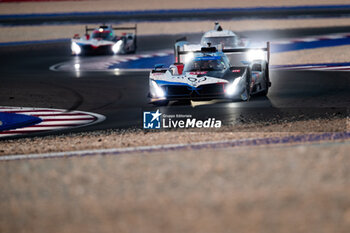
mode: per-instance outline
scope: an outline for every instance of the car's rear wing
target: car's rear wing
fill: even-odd
[[[225,53],[231,53],[229,54],[236,53],[247,53],[251,51],[256,51],[258,50],[266,52],[266,58],[269,63],[270,57],[270,42],[266,42],[266,47],[250,47],[227,49],[219,49],[215,47],[204,47],[200,50],[188,51],[182,51],[180,50],[180,46],[177,46],[175,49],[175,58],[176,62],[180,63],[180,56],[186,54],[200,52],[198,53],[209,52],[214,52],[221,51]]]
[[[113,30],[133,30],[136,36],[137,32],[137,24],[135,24],[134,27],[112,27]],[[90,27],[90,29],[86,24],[85,29],[85,34],[88,34],[89,31],[93,31],[97,28],[94,27]],[[102,28],[106,29],[109,27],[107,26],[103,26],[105,25],[99,27]]]
[[[137,24],[135,24],[134,27],[112,27],[113,30],[133,30],[136,35],[137,33]]]
[[[245,53],[256,50],[259,50],[267,52],[267,60],[269,63],[270,59],[270,42],[266,42],[266,47],[256,47],[248,48],[250,47],[245,48],[241,48],[227,49],[223,49],[222,52],[227,53]]]

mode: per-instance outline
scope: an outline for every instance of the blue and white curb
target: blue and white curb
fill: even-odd
[[[147,71],[151,69],[154,65],[157,60],[161,62],[174,60],[173,51],[174,50],[169,49],[165,50],[162,50],[145,53],[130,55],[99,56],[97,57],[78,57],[71,61],[59,63],[54,65],[50,67],[50,70],[55,71],[74,71],[78,72],[83,71],[110,71],[114,70],[123,71]]]
[[[40,118],[23,114],[11,113],[4,112],[0,112],[0,131],[9,130],[24,127],[34,125],[40,123],[42,120]]]
[[[0,130],[0,137],[6,137],[24,135],[36,133],[54,131],[66,129],[70,128],[74,128],[86,126],[94,124],[101,122],[105,120],[105,116],[98,114],[89,112],[77,111],[69,111],[61,109],[39,108],[17,107],[0,107],[0,113],[5,113],[18,114],[30,116],[39,118],[41,120],[35,124],[25,125],[27,126],[6,130]]]

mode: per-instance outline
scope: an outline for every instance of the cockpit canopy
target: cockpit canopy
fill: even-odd
[[[184,69],[185,72],[190,72],[209,71],[221,71],[226,70],[229,66],[227,59],[221,56],[216,56],[206,55],[204,56],[199,56],[195,57],[190,61],[185,64]]]
[[[93,31],[91,37],[94,39],[111,40],[113,40],[115,36],[114,35],[113,31],[110,28],[106,27],[101,27]]]
[[[218,36],[215,36],[211,37],[203,37],[201,41],[202,46],[204,46],[208,44],[209,42],[211,45],[212,46],[216,46],[221,44],[222,45],[225,47],[234,47],[237,45],[238,41],[236,36],[224,36],[216,37]]]

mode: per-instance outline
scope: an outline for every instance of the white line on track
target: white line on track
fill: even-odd
[[[107,149],[87,150],[74,151],[60,152],[47,153],[37,154],[30,154],[14,155],[0,156],[0,161],[22,160],[23,159],[34,159],[55,158],[69,157],[80,156],[85,156],[97,154],[105,155],[106,154],[120,154],[127,153],[144,152],[148,151],[167,150],[173,150],[181,148],[194,147],[198,146],[211,145],[220,143],[231,142],[228,140],[224,140],[222,141],[204,142],[184,144],[169,144],[165,145],[143,146],[138,147],[118,148]]]
[[[172,144],[162,145],[146,146],[122,148],[87,150],[59,152],[36,154],[8,155],[4,156],[0,156],[0,161],[22,160],[33,159],[58,158],[63,158],[81,156],[106,155],[116,155],[130,153],[159,152],[180,150],[187,149],[197,150],[200,149],[214,149],[247,146],[271,145],[296,143],[298,144],[308,142],[317,143],[322,142],[341,143],[339,142],[345,143],[344,140],[350,139],[350,132],[341,132],[329,133],[325,133],[313,134],[309,134],[293,136],[266,138],[238,139],[240,140],[228,140],[182,144]]]

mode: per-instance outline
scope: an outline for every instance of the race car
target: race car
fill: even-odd
[[[269,44],[264,48],[255,48],[254,50],[245,48],[219,50],[215,47],[203,47],[198,51],[176,51],[176,63],[165,69],[159,64],[150,72],[149,81],[149,91],[150,103],[159,106],[167,105],[169,101],[227,99],[232,100],[240,99],[244,101],[249,100],[251,95],[258,94],[266,95],[271,84],[269,80],[267,59],[269,60]],[[234,53],[253,54],[261,56],[264,52],[266,59],[254,60],[251,64],[240,66],[232,66],[225,53]]]
[[[137,24],[133,27],[116,27],[102,25],[97,28],[89,28],[87,25],[85,28],[85,35],[80,38],[79,34],[75,34],[71,41],[71,51],[73,55],[78,55],[101,54],[122,54],[135,53],[137,47],[136,42]],[[123,32],[121,36],[117,36],[114,32],[118,30],[131,30],[135,32],[131,33],[124,33]]]
[[[179,47],[179,50],[190,51],[200,50],[203,46],[205,47],[209,43],[214,47],[225,49],[248,47],[250,43],[248,39],[241,37],[232,31],[228,30],[224,30],[218,22],[215,22],[214,30],[211,30],[203,34],[200,43],[189,43],[185,37],[180,38],[176,42],[175,47]]]
[[[227,49],[239,47],[246,47],[248,44],[248,40],[239,36],[235,33],[232,31],[228,30],[224,30],[218,22],[215,22],[214,30],[211,30],[207,32],[202,36],[201,41],[201,46],[206,46],[210,42],[212,46],[216,46],[220,45],[225,49]]]

